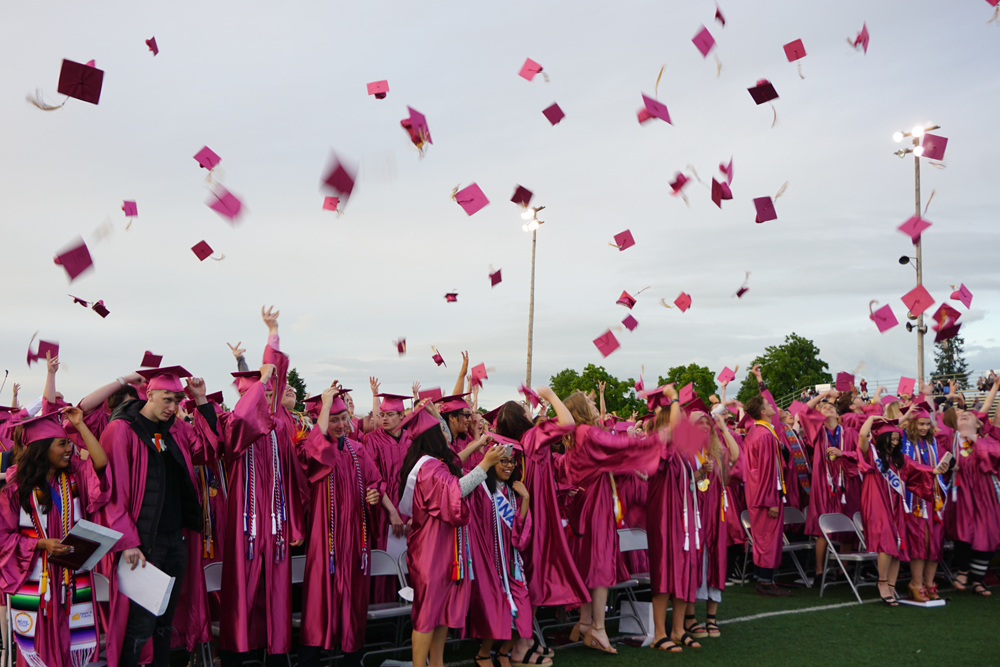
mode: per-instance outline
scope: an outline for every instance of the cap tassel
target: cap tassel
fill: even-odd
[[[1000,4],[995,9],[995,10],[991,18],[987,22],[987,24],[993,23],[1000,19]]]
[[[774,197],[775,200],[784,194],[788,186],[789,182],[786,181],[780,188],[779,190]]]
[[[798,74],[801,80],[805,78],[802,72],[801,61],[797,61]]]
[[[936,190],[937,189],[933,190],[928,198],[927,202],[925,206],[923,214],[926,215],[930,204],[936,192]]]
[[[96,242],[100,241],[114,232],[114,226],[109,216],[107,217],[104,222],[96,228],[92,234],[92,240]]]
[[[660,298],[659,303],[663,306],[667,308],[673,308],[673,306],[667,303],[665,298]]]
[[[715,59],[717,67],[717,77],[721,76],[722,64],[717,54],[715,54]]]
[[[777,116],[776,109],[773,104],[774,103],[769,103],[772,108],[773,114],[773,118],[771,126],[772,129],[775,125],[777,120]]]
[[[44,111],[50,111],[62,108],[68,100],[70,96],[67,96],[63,103],[58,105],[51,105],[44,102],[42,95],[41,89],[37,89],[33,95],[29,93],[26,97],[26,100],[38,108]]]
[[[654,87],[654,97],[658,96],[658,86],[665,68],[665,64],[661,66],[660,71],[656,80],[656,83]]]
[[[224,253],[220,253],[220,256],[218,257],[212,257],[210,258],[216,261],[221,261],[226,258],[225,257]]]

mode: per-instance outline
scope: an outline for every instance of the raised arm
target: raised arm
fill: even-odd
[[[328,433],[329,423],[329,411],[334,399],[340,391],[339,382],[335,381],[332,385],[323,391],[321,395],[322,399],[321,404],[320,414],[318,418],[316,427],[325,437]]]
[[[419,400],[419,392],[421,385],[418,381],[414,381],[412,385],[413,405],[415,407]]]
[[[995,399],[997,393],[1000,388],[1000,376],[994,382],[985,400],[983,407],[981,411],[988,415]]]
[[[58,357],[52,357],[50,352],[46,352],[46,359],[47,373],[43,391],[43,398],[50,404],[54,404],[56,399],[56,394],[55,377],[60,365]]]
[[[557,422],[560,426],[569,426],[574,424],[574,418],[568,409],[550,387],[546,386],[542,386],[535,390],[540,399],[547,401],[554,410]]]
[[[18,396],[20,388],[20,384],[15,382],[12,386],[12,399],[11,406],[15,411],[20,408],[18,400]]]
[[[245,355],[246,350],[240,347],[242,342],[240,340],[235,346],[227,343],[227,345],[230,349],[237,362],[239,372],[244,372],[249,371],[249,367],[246,362]]]
[[[713,412],[712,416],[719,430],[723,435],[729,454],[729,463],[734,464],[738,460],[739,454],[739,447],[731,433],[722,414]]]
[[[866,420],[860,429],[859,436],[858,447],[864,454],[868,454],[870,431],[875,419],[875,415],[871,415]]]
[[[107,466],[108,458],[104,450],[97,439],[86,425],[84,418],[84,411],[78,407],[71,407],[66,409],[64,413],[67,418],[80,435],[87,449],[94,471],[100,473]]]
[[[606,382],[602,381],[598,381],[599,397],[600,419],[602,425],[606,417],[606,411],[605,392]]]
[[[88,414],[99,408],[110,396],[120,389],[130,384],[141,382],[143,377],[136,373],[132,373],[118,378],[114,381],[103,386],[95,390],[86,396],[80,401],[79,406],[84,414]]]
[[[468,351],[463,351],[462,354],[463,362],[458,375],[456,383],[452,392],[452,395],[458,395],[464,392],[463,390],[465,379],[469,364],[469,356]]]
[[[820,402],[826,398],[831,397],[835,397],[838,392],[834,389],[830,388],[820,393],[816,396],[809,400],[807,407],[811,409],[816,409],[816,407]]]
[[[381,416],[380,407],[380,402],[377,396],[380,391],[380,384],[378,378],[370,376],[370,387],[373,395],[372,414],[373,430],[377,430],[380,417]]]

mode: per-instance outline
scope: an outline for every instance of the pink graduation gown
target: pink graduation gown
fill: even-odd
[[[725,520],[727,531],[727,545],[745,545],[746,538],[741,522],[741,512],[746,509],[746,501],[744,485],[744,474],[745,454],[743,450],[743,439],[740,434],[730,431],[740,448],[740,452],[736,462],[730,467],[728,483],[726,488],[729,507],[726,511]]]
[[[906,512],[902,494],[891,488],[888,479],[880,472],[875,460],[875,448],[872,444],[866,454],[858,450],[844,454],[844,465],[853,475],[856,471],[862,475],[862,503],[861,512],[867,551],[887,554],[897,559],[908,560],[904,521]],[[933,467],[916,463],[903,456],[903,466],[898,469],[890,463],[890,468],[914,496],[927,500],[932,498],[934,478],[932,473]]]
[[[343,449],[314,428],[298,450],[300,458],[307,463],[311,492],[301,635],[301,644],[332,649],[339,643],[345,653],[357,651],[363,647],[369,601],[370,579],[369,557],[372,540],[369,506],[364,497],[367,490],[374,489],[381,495],[386,488],[377,468],[360,443],[346,438]],[[332,536],[333,554],[329,547]]]
[[[646,507],[648,496],[648,482],[633,474],[616,477],[619,500],[623,504],[625,527],[646,530]],[[628,572],[631,577],[637,574],[648,574],[649,567],[647,550],[633,550],[622,554]]]
[[[942,559],[944,538],[943,505],[946,501],[946,495],[935,477],[933,493],[934,500],[924,500],[912,494],[910,511],[904,515],[904,540],[907,546],[908,555],[910,560],[925,560],[936,561]],[[913,456],[909,458],[915,462],[935,467],[941,458],[937,454],[936,441],[932,440],[912,443]]]
[[[531,514],[522,519],[517,495],[506,485],[498,483],[497,488],[503,495],[513,513],[510,527],[494,514],[494,501],[485,484],[481,484],[468,498],[471,515],[469,523],[474,576],[466,631],[468,636],[480,639],[508,640],[512,638],[512,628],[516,626],[519,637],[530,637],[532,633],[532,610],[524,575],[517,552],[526,549],[532,537]],[[497,530],[502,541],[503,550],[502,559],[497,547],[498,539]],[[508,600],[507,587],[511,593]]]
[[[647,508],[647,525],[651,588],[653,594],[667,594],[688,602],[695,602],[701,569],[701,534],[696,492],[693,479],[694,470],[689,459],[671,446],[662,448],[662,458],[655,474],[649,478],[649,502]]]
[[[295,455],[287,421],[273,416],[265,398],[265,386],[257,381],[242,396],[231,413],[223,415],[220,428],[225,448],[224,458],[228,474],[228,497],[223,546],[227,559],[222,575],[221,599],[227,602],[221,606],[220,647],[225,651],[244,652],[265,647],[270,655],[286,653],[291,649],[291,592],[290,543],[304,538],[302,507],[296,475],[302,472]],[[276,527],[283,531],[280,543],[275,531]],[[256,536],[252,537],[247,530],[256,528]],[[280,484],[274,484],[276,474],[280,474]],[[273,443],[277,446],[277,458],[273,454]]]
[[[574,433],[574,443],[564,456],[563,463],[570,482],[584,489],[575,496],[570,508],[570,522],[575,534],[569,543],[570,550],[588,589],[612,586],[629,578],[618,544],[617,515],[623,518],[624,508],[614,493],[613,475],[622,476],[632,474],[637,470],[648,474],[656,471],[661,443],[658,438],[638,438],[633,436],[612,434],[596,426],[578,425]]]
[[[470,519],[470,508],[462,496],[458,478],[452,474],[444,463],[436,459],[429,459],[418,471],[412,506],[412,527],[408,539],[407,562],[410,584],[414,591],[412,618],[413,629],[418,632],[430,632],[442,625],[452,628],[465,628],[472,588],[468,565],[464,563],[465,576],[459,580],[452,579],[455,566],[457,529],[468,524]],[[461,552],[464,559],[466,550],[463,544]]]
[[[562,522],[561,505],[557,497],[556,468],[551,447],[575,429],[573,425],[561,426],[554,420],[546,420],[524,433],[520,440],[524,454],[524,482],[531,498],[530,508],[534,535],[524,555],[531,604],[535,607],[548,606],[577,605],[590,601],[590,595],[571,555]]]
[[[784,504],[784,489],[788,486],[783,477],[783,463],[779,448],[779,442],[772,431],[765,426],[755,422],[748,431],[744,441],[744,450],[746,454],[745,484],[747,505],[750,518],[754,563],[760,568],[777,568],[780,564],[782,555]],[[778,516],[774,519],[768,515],[768,508],[778,507]]]
[[[970,449],[953,430],[943,426],[936,435],[939,452],[951,451],[957,462],[957,468],[953,468],[949,504],[954,504],[956,539],[972,544],[972,550],[992,552],[1000,543],[1000,504],[996,487],[998,477],[1000,473],[1000,441],[993,436],[995,429],[987,425],[981,431],[990,435],[980,435]],[[969,454],[962,456],[963,449]]]
[[[843,513],[850,519],[860,508],[860,481],[857,475],[845,471],[842,457],[830,462],[826,452],[828,446],[834,446],[848,453],[857,449],[858,432],[848,427],[841,425],[839,438],[835,436],[829,437],[824,417],[818,410],[809,409],[798,413],[804,429],[804,442],[813,448],[811,489],[809,510],[806,523],[806,534],[821,537],[822,533],[819,528],[819,516],[828,513]]]
[[[725,514],[731,513],[732,508],[725,508],[727,488],[724,483],[725,475],[721,473],[725,464],[714,458],[714,469],[709,478],[710,482],[707,491],[698,490],[698,502],[701,521],[701,545],[707,556],[707,585],[723,591],[726,583],[727,565],[727,527]],[[729,453],[727,448],[725,455],[728,464]],[[699,582],[701,583],[701,571],[699,567]]]
[[[0,591],[8,595],[16,594],[34,570],[41,555],[35,548],[38,539],[22,534],[20,526],[20,513],[19,484],[12,479],[0,493]],[[70,622],[64,605],[60,603],[60,583],[62,579],[63,569],[51,563],[48,568],[49,585],[54,586],[47,617],[39,609],[36,613],[34,631],[34,650],[47,667],[72,667]],[[82,518],[91,519],[110,499],[112,473],[108,467],[100,473],[95,473],[90,460],[84,461],[75,456],[70,459],[70,473],[76,485]],[[64,538],[60,515],[54,503],[48,512],[45,529],[48,538]],[[78,586],[93,586],[90,572],[76,574]],[[23,607],[11,598],[7,602],[15,613]],[[16,663],[20,667],[28,667],[20,652]],[[13,631],[7,640],[8,651],[15,642]],[[97,641],[96,622],[90,640]],[[97,661],[96,649],[91,661]],[[80,582],[83,577],[87,583]]]
[[[400,495],[399,480],[402,464],[409,446],[410,438],[407,430],[403,430],[398,441],[382,428],[363,434],[361,441],[369,457],[375,464],[385,485],[386,490],[385,495],[397,509]],[[391,529],[388,512],[380,505],[369,509],[373,522],[372,530],[377,550],[385,550]],[[395,601],[398,582],[388,577],[377,577],[373,584],[373,602],[380,603]],[[409,517],[400,516],[404,524]]]
[[[108,667],[117,667],[131,600],[118,593],[116,571],[121,551],[141,545],[135,522],[139,515],[145,491],[149,449],[139,438],[126,420],[118,419],[109,423],[100,440],[109,460],[108,467],[114,471],[109,502],[98,512],[97,522],[124,534],[94,570],[110,578],[110,594],[107,609],[101,604],[102,619],[107,630],[106,655]],[[185,607],[177,606],[174,618],[188,616],[182,621],[194,637],[206,637],[209,630],[208,600],[201,568],[201,542],[199,533],[183,529],[189,553],[187,574],[183,580],[181,594],[188,601]],[[192,425],[174,418],[168,431],[183,455],[192,484],[197,488],[194,467],[215,460],[218,437],[197,409]],[[143,658],[153,658],[149,641],[143,652]]]

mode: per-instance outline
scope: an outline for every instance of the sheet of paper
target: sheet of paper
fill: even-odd
[[[395,536],[390,529],[386,546],[386,551],[393,559],[393,560],[398,562],[399,557],[407,547],[406,537],[395,537]]]
[[[78,571],[90,571],[99,561],[117,542],[123,535],[119,532],[86,520],[79,520],[70,531],[69,535],[77,535],[85,539],[97,542],[101,545],[81,567]]]
[[[117,569],[119,592],[157,616],[161,616],[166,610],[175,579],[167,575],[150,563],[146,563],[144,568],[140,563],[134,570],[122,558]]]

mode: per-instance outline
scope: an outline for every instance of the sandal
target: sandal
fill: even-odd
[[[958,573],[951,583],[956,590],[963,591],[967,590],[968,586],[968,572],[958,572]],[[965,581],[960,581],[959,577],[965,578]]]
[[[938,593],[938,588],[936,584],[932,584],[926,588],[926,593],[930,600],[937,600],[941,599]]]
[[[508,667],[513,667],[513,662],[511,657],[512,651],[505,654],[497,652],[494,653],[494,664],[498,667],[503,667],[503,665],[500,661],[501,659],[506,658]]]
[[[926,589],[922,586],[916,586],[912,581],[908,585],[911,599],[916,602],[926,602],[930,599],[927,594]]]
[[[533,651],[534,646],[528,649],[519,661],[515,660],[511,657],[512,653],[507,654],[511,667],[519,667],[545,665],[553,665],[551,657]]]
[[[679,640],[681,644],[689,648],[699,648],[702,646],[692,638],[690,634],[686,632],[684,632]],[[671,641],[677,642],[678,640],[671,638]]]
[[[577,642],[582,641],[589,630],[591,626],[587,625],[587,630],[581,629],[585,626],[578,622],[573,627],[570,633],[569,638],[571,642]]]
[[[482,661],[488,661],[489,667],[498,667],[498,665],[494,658],[492,654],[485,656],[480,656],[477,650],[477,654],[474,658],[474,663],[481,666],[480,663]]]
[[[685,621],[684,628],[686,632],[696,639],[707,638],[709,634],[705,627],[696,622],[696,616],[692,614],[693,615],[685,615]]]
[[[894,594],[891,592],[889,596],[880,596],[881,600],[885,602],[891,607],[897,607],[899,603],[898,602]],[[878,582],[879,584],[886,583],[888,586],[888,580],[883,580],[879,579]]]
[[[554,657],[555,653],[552,649],[542,646],[538,639],[534,637],[533,644],[528,648],[528,653],[539,655],[545,657]]]
[[[583,640],[583,644],[589,648],[601,651],[610,654],[618,654],[617,650],[612,646],[610,644],[610,639],[607,647],[606,647],[598,641],[594,635],[594,631],[605,631],[604,627],[599,628],[595,626],[590,627]]]
[[[990,592],[981,581],[977,581],[972,584],[972,592],[976,595],[986,597],[992,596],[991,590]]]
[[[651,649],[666,652],[678,653],[683,650],[681,646],[672,641],[669,637],[665,637],[651,645]]]
[[[710,638],[717,638],[721,637],[721,632],[719,627],[715,621],[716,617],[715,615],[706,615],[706,622],[705,626],[707,631]]]

